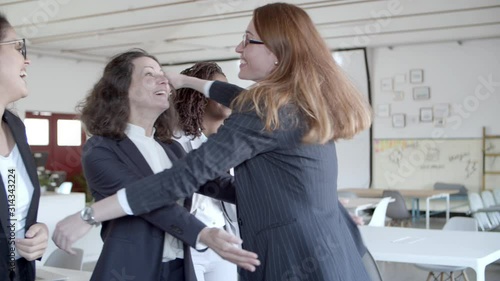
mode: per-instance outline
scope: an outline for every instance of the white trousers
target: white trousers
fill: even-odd
[[[196,277],[198,281],[237,281],[237,266],[223,259],[216,253],[210,248],[203,252],[199,252],[191,248],[191,253]]]

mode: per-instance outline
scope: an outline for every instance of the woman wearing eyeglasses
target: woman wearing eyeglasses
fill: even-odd
[[[219,81],[211,82],[173,73],[166,75],[174,88],[191,87],[227,106],[232,105],[233,113],[208,141],[170,169],[127,186],[117,193],[126,196],[128,202],[121,202],[111,197],[92,206],[96,221],[124,215],[127,205],[136,216],[194,192],[199,184],[211,179],[231,167],[235,166],[235,184],[242,248],[257,253],[262,266],[255,266],[254,260],[226,258],[251,271],[240,270],[240,280],[251,281],[305,280],[314,281],[371,281],[361,258],[366,252],[358,229],[338,200],[337,191],[337,162],[335,140],[348,139],[371,125],[371,108],[335,63],[329,49],[306,12],[297,6],[284,3],[274,3],[257,8],[246,30],[244,40],[235,48],[240,57],[240,78],[257,82],[247,90]],[[74,239],[90,229],[76,214],[59,223],[54,237],[57,244],[68,250]],[[151,189],[144,193],[144,185]]]
[[[36,168],[26,137],[25,128],[21,120],[6,108],[11,104],[27,96],[26,75],[26,68],[30,63],[26,56],[26,49],[24,40],[19,38],[4,15],[0,14],[0,112],[2,119],[0,130],[0,227],[0,280],[30,281],[35,280],[35,260],[41,257],[47,247],[48,235],[48,229],[44,224],[36,222],[40,191]]]

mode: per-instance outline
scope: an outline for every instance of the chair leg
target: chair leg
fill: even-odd
[[[432,276],[434,279],[435,280],[433,272],[429,272],[428,276],[426,281],[430,281]]]
[[[450,281],[456,281],[454,276],[454,272],[452,272],[454,271],[450,272]]]
[[[466,281],[469,281],[468,277],[464,269],[462,272],[463,276]]]
[[[444,272],[442,272],[440,273],[441,279],[439,280],[444,281]]]

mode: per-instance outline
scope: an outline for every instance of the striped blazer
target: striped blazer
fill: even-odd
[[[240,270],[241,280],[252,281],[308,280],[343,281],[366,281],[370,279],[363,265],[361,257],[365,250],[358,231],[337,199],[337,156],[334,142],[323,145],[301,143],[304,130],[304,123],[297,109],[292,106],[285,106],[279,112],[281,127],[273,131],[264,130],[264,124],[254,111],[234,112],[206,143],[175,164],[173,168],[127,186],[127,199],[135,214],[144,213],[191,194],[202,184],[235,166],[235,180],[239,225],[244,249],[258,253],[261,264],[254,273]],[[222,82],[214,82],[210,89],[210,97],[227,106],[235,96],[244,89]],[[144,193],[144,185],[150,186],[150,192]]]

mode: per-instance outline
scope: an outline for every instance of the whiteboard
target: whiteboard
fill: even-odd
[[[336,143],[337,147],[338,167],[338,188],[357,187],[369,187],[371,179],[371,149],[370,145],[371,141],[371,130],[366,130],[350,140],[341,140]],[[332,53],[333,57],[346,73],[354,84],[363,95],[369,100],[369,89],[364,49],[356,49],[345,51],[336,51]],[[226,76],[229,82],[244,88],[250,86],[254,82],[238,79],[239,65],[239,59],[225,61],[216,61],[222,69]],[[192,63],[179,65],[163,65],[164,71],[170,71],[179,72],[193,65]]]
[[[417,140],[401,139],[399,140],[374,140],[374,188],[417,189],[432,189],[435,182],[440,182],[464,184],[469,191],[478,192],[481,186],[482,176],[482,139],[421,139]]]
[[[338,189],[353,187],[361,188],[370,186],[371,178],[371,128],[357,135],[353,139],[337,141],[338,171]],[[333,53],[334,58],[337,62],[347,74],[351,80],[366,99],[370,100],[369,86],[367,72],[367,66],[365,62],[365,49],[357,49],[346,51],[337,51]]]

